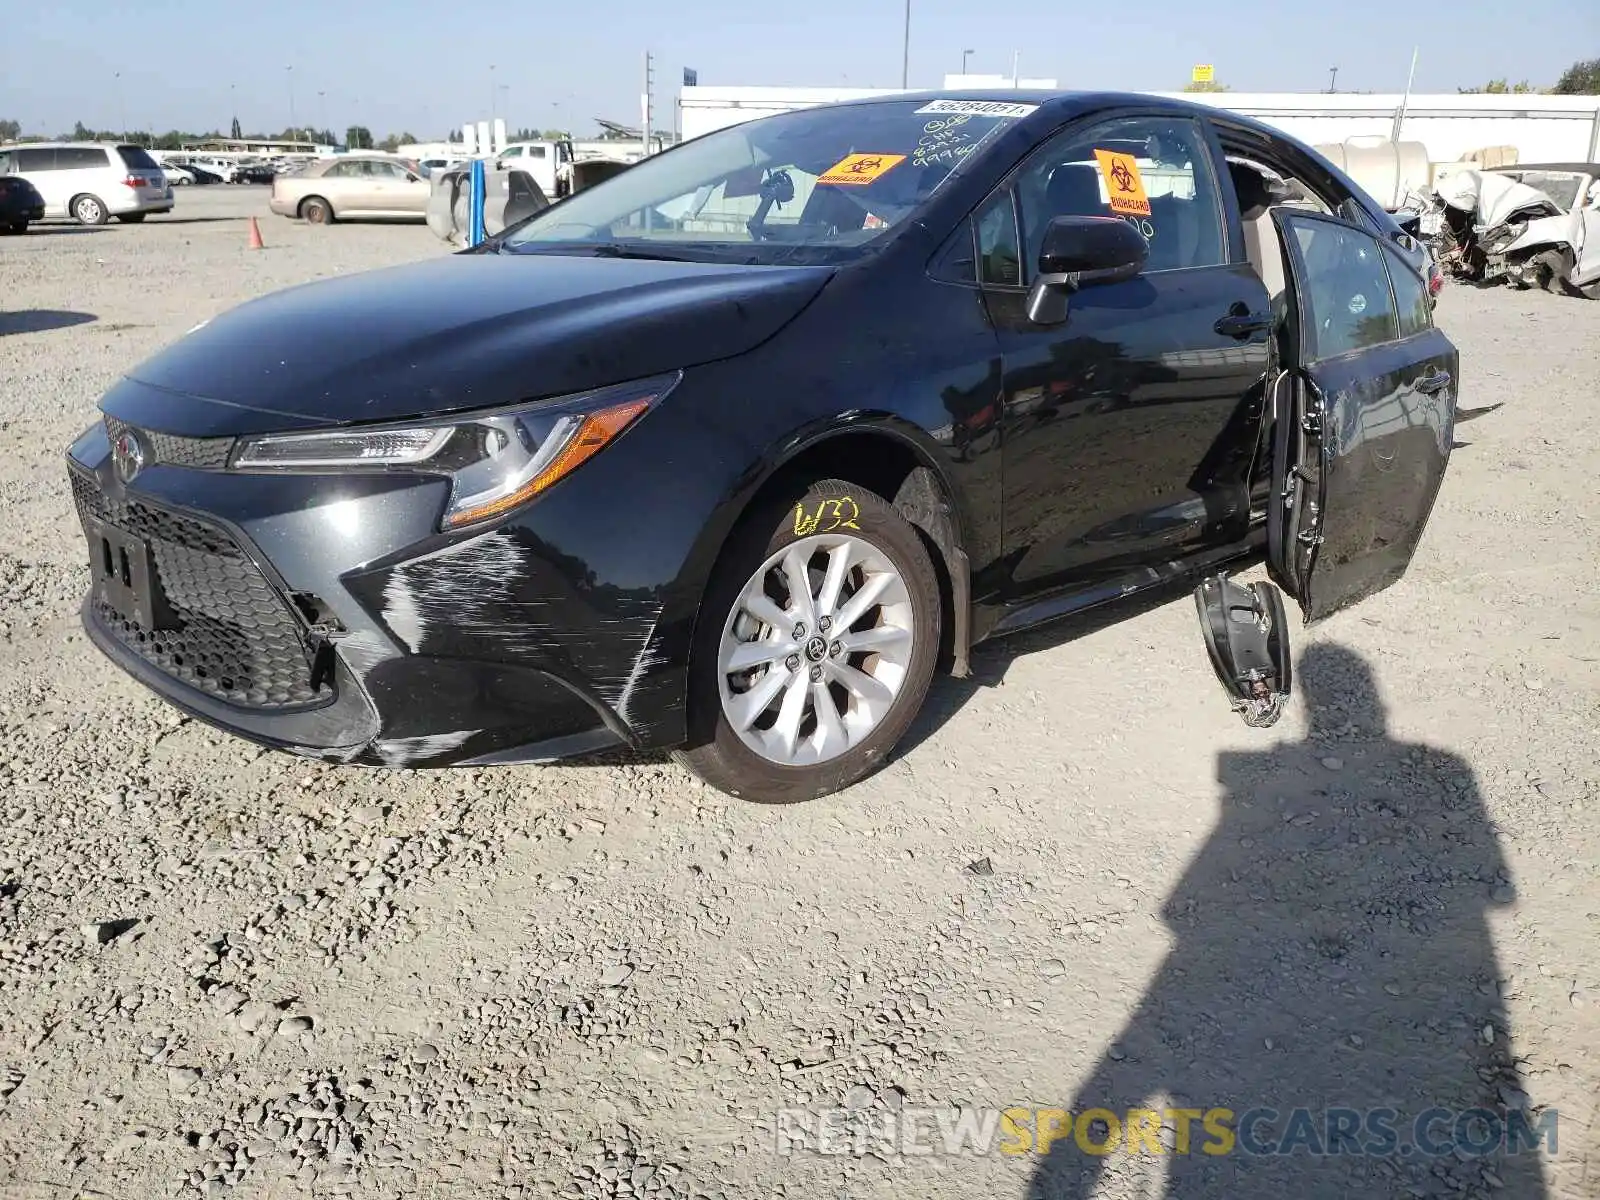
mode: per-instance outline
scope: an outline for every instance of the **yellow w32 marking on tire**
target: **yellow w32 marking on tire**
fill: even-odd
[[[846,496],[841,498],[820,500],[809,516],[803,501],[795,506],[794,534],[798,537],[831,532],[841,528],[860,530],[856,520],[860,515],[859,507],[852,497]]]

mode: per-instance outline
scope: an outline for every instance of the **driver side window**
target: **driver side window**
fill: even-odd
[[[1022,267],[1030,278],[1036,270],[1045,230],[1052,218],[1066,215],[1120,217],[1139,229],[1151,246],[1145,272],[1221,265],[1226,261],[1220,193],[1214,173],[1209,145],[1196,121],[1179,117],[1133,117],[1103,122],[1087,130],[1070,130],[1045,143],[1017,177],[1024,253]]]

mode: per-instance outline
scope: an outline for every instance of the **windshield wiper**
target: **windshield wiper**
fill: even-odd
[[[586,248],[596,257],[603,257],[648,260],[685,262],[694,260],[685,256],[651,249],[644,249],[627,246],[615,242],[595,244]]]

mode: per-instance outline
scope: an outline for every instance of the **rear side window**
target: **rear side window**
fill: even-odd
[[[1424,283],[1410,263],[1398,252],[1385,245],[1384,254],[1393,288],[1400,337],[1404,339],[1432,328],[1431,308]]]
[[[57,150],[53,148],[23,148],[14,151],[15,159],[14,168],[18,173],[45,171],[56,169]]]
[[[141,147],[129,145],[117,147],[117,152],[123,164],[131,170],[160,171],[160,165]]]
[[[10,174],[12,168],[12,151],[0,151],[0,175]]]
[[[1292,226],[1304,272],[1301,306],[1309,359],[1321,360],[1398,339],[1399,329],[1381,245],[1370,234],[1332,220],[1300,220]]]
[[[63,170],[103,168],[108,165],[108,158],[105,150],[95,147],[61,147],[56,152],[56,167]]]

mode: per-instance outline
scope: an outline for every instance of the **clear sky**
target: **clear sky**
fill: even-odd
[[[0,0],[0,113],[33,133],[62,133],[78,120],[97,128],[225,130],[235,113],[248,130],[278,130],[295,123],[440,137],[446,128],[496,113],[512,124],[593,132],[593,116],[638,124],[645,49],[655,54],[657,126],[670,127],[682,68],[697,68],[701,84],[899,86],[905,0],[590,0],[581,4],[555,0],[275,0],[246,6],[234,0]],[[1269,0],[1251,5],[1183,0],[1087,3],[1058,0],[911,0],[910,83],[935,88],[967,58],[969,71],[1010,72],[1015,49],[1024,76],[1055,77],[1062,87],[1179,88],[1195,63],[1210,63],[1234,91],[1323,90],[1335,65],[1339,90],[1400,91],[1414,44],[1421,44],[1416,90],[1449,92],[1499,77],[1549,85],[1576,59],[1600,56],[1600,0]]]

